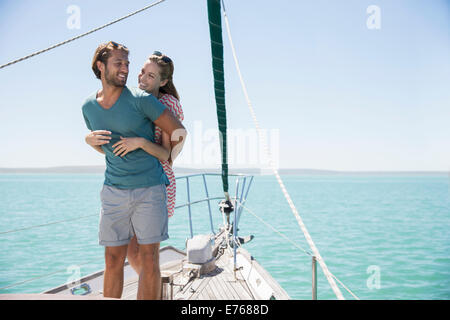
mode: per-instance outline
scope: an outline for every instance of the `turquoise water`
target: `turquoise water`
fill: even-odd
[[[381,176],[377,175],[301,176],[287,175],[282,177],[287,189],[323,258],[331,272],[361,299],[450,299],[450,193],[448,176]],[[83,276],[103,268],[103,248],[97,244],[98,215],[100,208],[99,192],[103,181],[103,175],[79,174],[75,175],[55,174],[10,174],[0,176],[0,293],[37,293],[70,281],[77,275]],[[254,234],[255,239],[244,246],[294,299],[311,299],[311,258],[281,237],[244,210],[240,223],[240,235]],[[294,217],[273,176],[255,176],[246,206],[304,249],[308,246]],[[180,208],[170,220],[169,231],[171,238],[161,244],[184,248],[185,239],[189,236],[188,211]],[[193,208],[194,233],[209,233],[210,227],[206,203]],[[318,299],[335,299],[336,298],[318,265]],[[220,195],[220,179],[208,176],[209,194]],[[191,187],[197,199],[204,197],[202,180],[191,181]],[[178,204],[186,200],[185,183],[178,182]],[[217,201],[212,201],[214,225],[223,221],[217,208]],[[349,300],[353,297],[341,287],[344,296]],[[44,226],[26,229],[38,225]],[[23,229],[15,232],[7,231]]]

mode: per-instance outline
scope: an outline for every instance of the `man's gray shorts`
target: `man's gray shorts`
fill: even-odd
[[[99,230],[99,244],[105,246],[119,246],[128,244],[133,236],[136,235],[138,244],[147,244],[158,243],[169,238],[168,233],[168,220],[166,186],[163,184],[144,188],[128,189],[119,189],[108,185],[104,185],[100,195],[102,206],[100,217]]]

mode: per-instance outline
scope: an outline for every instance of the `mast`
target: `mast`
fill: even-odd
[[[220,0],[207,0],[209,28],[210,32],[212,59],[212,65],[214,80],[214,87],[218,125],[220,136],[221,159],[222,163],[222,178],[223,190],[226,198],[229,202],[228,185],[228,173],[227,150],[227,124],[225,98],[224,64],[223,53],[222,27],[221,12],[221,7]]]

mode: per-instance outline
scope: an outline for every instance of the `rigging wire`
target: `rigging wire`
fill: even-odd
[[[271,225],[258,216],[258,215],[248,208],[238,201],[239,205],[240,206],[241,206],[245,209],[256,218],[261,222],[268,227],[273,231],[278,234],[283,238],[293,245],[295,247],[299,249],[309,256],[312,256],[311,252],[308,251],[296,243],[291,239],[290,239],[285,235],[276,229]]]
[[[343,288],[347,290],[356,300],[360,300],[361,299],[357,296],[349,289],[333,274],[332,275],[335,279],[336,280],[341,284]]]
[[[277,169],[276,169],[264,135],[261,133],[261,129],[254,110],[250,101],[247,91],[240,69],[232,39],[229,23],[224,4],[224,1],[222,0],[223,12],[229,40],[235,64],[244,94],[250,111],[256,128],[257,129],[261,144],[263,147],[269,160],[269,164],[293,213],[313,253],[320,265],[324,274],[336,296],[340,301],[345,299],[333,278],[318,250],[314,243],[289,194],[286,189]]]
[[[0,69],[4,68],[30,58],[37,55],[41,54],[68,43],[81,38],[95,32],[105,28],[111,25],[121,21],[139,13],[150,8],[159,4],[166,0],[159,0],[143,8],[108,23],[84,33],[72,38],[56,44],[42,50],[33,53],[23,57],[2,65],[0,65]]]
[[[250,209],[242,204],[238,201],[239,205],[240,206],[241,206],[261,222],[270,228],[275,232],[277,233],[294,246],[302,251],[306,254],[310,256],[312,256],[312,254],[297,244],[282,233],[274,228],[273,226],[266,222]],[[341,286],[351,294],[355,299],[360,300],[355,294],[338,279],[335,275],[331,273],[331,276],[341,284]]]
[[[85,218],[94,216],[98,216],[98,214],[90,214],[92,215],[88,215],[70,219],[56,221],[44,224],[39,225],[35,225],[18,229],[11,230],[2,232],[0,232],[0,235],[17,232],[36,228],[65,222],[79,220]]]

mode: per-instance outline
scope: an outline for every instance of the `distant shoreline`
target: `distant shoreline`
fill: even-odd
[[[282,175],[450,175],[449,171],[342,171],[330,170],[308,169],[286,168],[281,168],[277,171]],[[60,166],[58,167],[36,168],[0,168],[0,174],[33,173],[82,174],[95,174],[93,173],[104,174],[105,166]],[[268,169],[261,170],[257,168],[230,168],[228,173],[233,174],[240,173],[258,175],[272,174],[272,171]],[[221,169],[208,169],[188,168],[174,167],[175,174],[192,174],[204,172],[213,173],[220,173]]]

